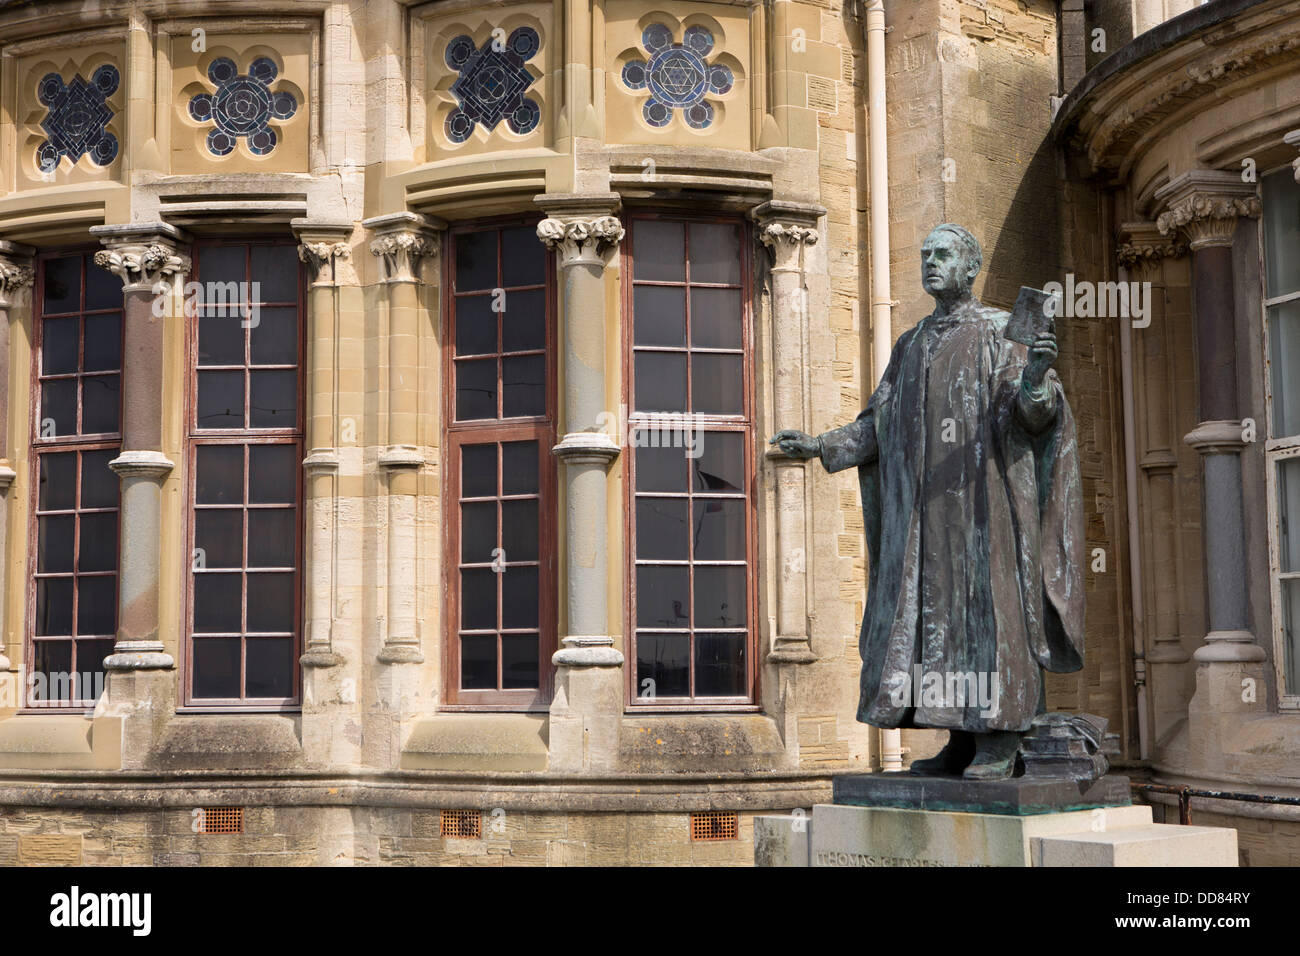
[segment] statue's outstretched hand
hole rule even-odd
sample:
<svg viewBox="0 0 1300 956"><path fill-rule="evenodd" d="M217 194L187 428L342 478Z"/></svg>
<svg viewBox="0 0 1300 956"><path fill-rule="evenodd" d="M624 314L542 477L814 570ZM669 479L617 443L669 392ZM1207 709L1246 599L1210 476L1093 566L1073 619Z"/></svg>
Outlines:
<svg viewBox="0 0 1300 956"><path fill-rule="evenodd" d="M770 444L778 445L783 453L791 458L802 459L808 459L818 456L822 450L819 439L797 430L780 430L770 440Z"/></svg>
<svg viewBox="0 0 1300 956"><path fill-rule="evenodd" d="M1029 351L1030 357L1023 375L1025 384L1035 391L1040 389L1047 371L1054 363L1058 354L1058 348L1055 335L1050 332L1043 332L1035 340Z"/></svg>

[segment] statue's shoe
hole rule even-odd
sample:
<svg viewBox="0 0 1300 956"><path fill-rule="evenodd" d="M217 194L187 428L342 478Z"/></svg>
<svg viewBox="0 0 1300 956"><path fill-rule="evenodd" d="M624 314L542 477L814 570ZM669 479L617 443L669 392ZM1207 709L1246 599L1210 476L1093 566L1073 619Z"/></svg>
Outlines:
<svg viewBox="0 0 1300 956"><path fill-rule="evenodd" d="M975 780L998 780L1010 778L1014 773L1017 755L1013 753L1008 757L1001 759L989 759L983 762L976 761L967 766L962 775L964 779Z"/></svg>
<svg viewBox="0 0 1300 956"><path fill-rule="evenodd" d="M1015 770L1021 734L1012 732L994 732L977 736L975 757L963 771L963 778L973 780L999 780L1011 777Z"/></svg>
<svg viewBox="0 0 1300 956"><path fill-rule="evenodd" d="M913 761L909 767L909 772L916 774L960 774L975 755L975 743L971 734L960 731L950 731L949 741L936 756Z"/></svg>

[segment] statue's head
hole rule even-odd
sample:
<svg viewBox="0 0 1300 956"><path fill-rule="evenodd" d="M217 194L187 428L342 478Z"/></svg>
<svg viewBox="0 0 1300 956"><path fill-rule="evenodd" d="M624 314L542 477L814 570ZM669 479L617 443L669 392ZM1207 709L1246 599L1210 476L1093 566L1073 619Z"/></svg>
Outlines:
<svg viewBox="0 0 1300 956"><path fill-rule="evenodd" d="M968 294L982 265L982 253L978 242L968 230L956 224L944 223L932 229L921 248L922 282L927 292L938 299L956 299Z"/></svg>

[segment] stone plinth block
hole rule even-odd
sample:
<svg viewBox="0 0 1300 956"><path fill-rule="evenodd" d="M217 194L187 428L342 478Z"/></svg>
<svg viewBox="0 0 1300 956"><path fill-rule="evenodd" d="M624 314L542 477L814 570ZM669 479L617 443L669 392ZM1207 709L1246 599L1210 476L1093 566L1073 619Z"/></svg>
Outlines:
<svg viewBox="0 0 1300 956"><path fill-rule="evenodd" d="M1083 810L1101 807L1122 807L1131 804L1130 784L1127 777L1108 775L1094 781L1029 777L1021 777L995 781L971 781L958 776L924 776L901 772L842 775L833 778L833 804L840 805L1014 815L1018 816Z"/></svg>
<svg viewBox="0 0 1300 956"><path fill-rule="evenodd" d="M1018 815L929 810L820 805L814 808L811 823L810 852L812 866L1031 866L1031 839L1066 834L1103 832L1128 826L1149 825L1152 820L1149 806L1112 807L1066 812Z"/></svg>
<svg viewBox="0 0 1300 956"><path fill-rule="evenodd" d="M1151 824L1104 832L1091 832L1031 839L1032 866L1135 867L1168 867L1191 866L1234 867L1238 866L1237 833L1235 829L1155 824Z"/></svg>
<svg viewBox="0 0 1300 956"><path fill-rule="evenodd" d="M809 818L802 815L785 816L758 816L754 818L755 865L762 867L806 867L810 865L809 829Z"/></svg>
<svg viewBox="0 0 1300 956"><path fill-rule="evenodd" d="M755 818L755 864L761 866L926 867L933 866L1236 866L1236 831L1227 829L1154 824L1149 806L1114 806L1020 815L817 804L809 815L800 810L789 816L768 816Z"/></svg>

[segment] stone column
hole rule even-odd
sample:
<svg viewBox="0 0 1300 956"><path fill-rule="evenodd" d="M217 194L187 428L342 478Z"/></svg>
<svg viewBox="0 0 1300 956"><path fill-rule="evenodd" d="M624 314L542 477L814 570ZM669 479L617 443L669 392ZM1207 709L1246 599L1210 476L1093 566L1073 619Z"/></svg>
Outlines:
<svg viewBox="0 0 1300 956"><path fill-rule="evenodd" d="M308 365L306 455L304 460L307 514L305 647L301 660L304 667L329 667L342 663L342 657L333 650L332 627L337 583L338 473L339 463L337 390L340 304L338 294L341 263L351 257L347 240L353 230L353 222L294 219L290 225L300 242L299 257L308 267L311 278L308 300Z"/></svg>
<svg viewBox="0 0 1300 956"><path fill-rule="evenodd" d="M1261 208L1253 184L1242 183L1236 174L1197 170L1181 175L1156 192L1156 199L1168 205L1156 222L1162 235L1185 234L1192 253L1193 305L1196 325L1200 424L1183 439L1203 456L1203 472L1207 593L1210 630L1194 657L1199 662L1259 662L1266 656L1249 629L1242 490L1241 452L1245 444L1238 395L1232 242L1239 216L1258 217Z"/></svg>
<svg viewBox="0 0 1300 956"><path fill-rule="evenodd" d="M557 669L550 727L550 767L554 770L611 770L617 761L619 728L623 709L622 655L609 632L607 592L609 583L607 470L621 449L603 427L607 415L605 358L608 333L604 272L625 231L613 213L617 208L617 197L543 196L537 200L552 215L537 226L538 238L556 253L561 274L564 402L563 437L553 451L562 463L565 540L565 637L551 660Z"/></svg>
<svg viewBox="0 0 1300 956"><path fill-rule="evenodd" d="M770 255L768 272L773 346L773 384L772 407L775 418L783 427L809 430L809 395L808 312L804 262L805 248L818 242L817 220L827 212L820 206L772 200L759 206L750 214L757 226L757 237ZM807 663L816 660L811 647L808 613L812 555L815 551L809 538L810 484L806 475L807 461L788 458L775 446L767 446L766 457L772 463L775 490L776 536L778 567L776 625L768 660L780 663Z"/></svg>
<svg viewBox="0 0 1300 956"><path fill-rule="evenodd" d="M388 431L386 449L379 454L378 465L388 471L387 612L385 640L377 659L386 663L419 663L423 661L416 621L416 500L418 471L425 462L418 443L419 367L418 331L420 267L423 259L439 254L438 230L445 227L445 223L407 211L365 220L362 225L378 234L369 247L379 260L388 303Z"/></svg>
<svg viewBox="0 0 1300 956"><path fill-rule="evenodd" d="M190 260L176 251L190 240L182 231L163 222L90 228L107 248L95 254L95 263L117 275L124 283L123 417L121 454L109 465L121 478L120 524L119 613L116 645L104 664L108 671L171 669L175 662L160 640L158 615L161 485L175 465L162 453L164 327L171 315L156 316L154 306L161 293L170 296L168 283L190 271Z"/></svg>
<svg viewBox="0 0 1300 956"><path fill-rule="evenodd" d="M7 655L3 635L7 633L7 615L9 610L6 585L7 581L8 511L7 493L16 475L11 466L8 431L10 382L10 321L19 310L14 307L18 295L31 286L33 278L32 259L35 251L29 247L0 239L0 673L12 670L12 663Z"/></svg>

